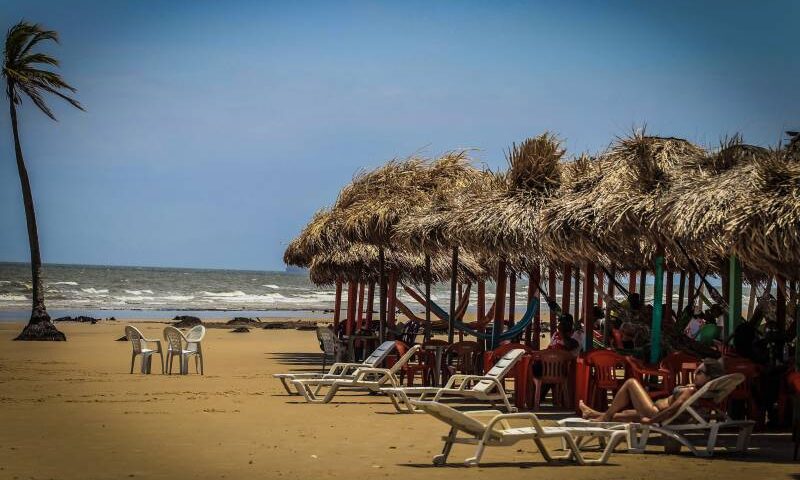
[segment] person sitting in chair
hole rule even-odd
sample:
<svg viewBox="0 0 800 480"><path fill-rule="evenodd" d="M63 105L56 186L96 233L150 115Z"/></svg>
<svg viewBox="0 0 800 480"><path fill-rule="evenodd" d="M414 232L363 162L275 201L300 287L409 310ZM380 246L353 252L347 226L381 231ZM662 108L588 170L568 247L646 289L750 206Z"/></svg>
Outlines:
<svg viewBox="0 0 800 480"><path fill-rule="evenodd" d="M581 401L579 405L584 419L599 422L621 422L658 423L673 416L679 409L697 390L710 381L725 374L722 364L718 360L710 359L705 359L697 368L694 373L694 384L676 387L672 395L666 398L653 401L641 383L637 380L632 378L627 380L616 394L607 411L601 412L594 410Z"/></svg>

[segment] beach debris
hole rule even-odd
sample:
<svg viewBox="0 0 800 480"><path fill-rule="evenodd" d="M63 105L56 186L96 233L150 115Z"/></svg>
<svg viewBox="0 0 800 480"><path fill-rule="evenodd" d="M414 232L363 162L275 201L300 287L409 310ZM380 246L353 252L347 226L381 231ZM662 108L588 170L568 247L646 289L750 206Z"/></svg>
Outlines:
<svg viewBox="0 0 800 480"><path fill-rule="evenodd" d="M101 320L96 318L85 316L79 316L75 317L65 316L66 317L61 317L54 320L54 322L69 322L88 323L95 324Z"/></svg>
<svg viewBox="0 0 800 480"><path fill-rule="evenodd" d="M242 326L241 326L231 330L231 333L249 333L250 331L250 329L246 327Z"/></svg>
<svg viewBox="0 0 800 480"><path fill-rule="evenodd" d="M178 321L172 325L175 327L178 328L188 328L199 325L202 325L202 321L197 317L185 315L180 315L176 316L172 319Z"/></svg>
<svg viewBox="0 0 800 480"><path fill-rule="evenodd" d="M265 329L284 329L291 328L284 322L268 322L270 323L265 323L262 328Z"/></svg>
<svg viewBox="0 0 800 480"><path fill-rule="evenodd" d="M235 318L227 322L226 321L226 325L259 325L262 323L260 319L256 318L255 319L246 317L235 317Z"/></svg>

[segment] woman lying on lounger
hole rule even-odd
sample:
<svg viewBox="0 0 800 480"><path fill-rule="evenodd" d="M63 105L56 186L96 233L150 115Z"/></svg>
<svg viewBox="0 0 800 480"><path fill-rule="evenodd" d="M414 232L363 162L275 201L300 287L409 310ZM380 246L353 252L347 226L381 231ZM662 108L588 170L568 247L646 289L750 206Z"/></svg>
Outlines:
<svg viewBox="0 0 800 480"><path fill-rule="evenodd" d="M598 422L623 422L656 423L660 422L671 417L692 394L709 381L725 374L722 364L718 360L710 359L705 359L697 368L694 373L694 384L676 387L672 395L666 398L653 401L641 383L635 379L628 379L616 394L607 411L599 412L589 407L581 401L579 405L583 418Z"/></svg>

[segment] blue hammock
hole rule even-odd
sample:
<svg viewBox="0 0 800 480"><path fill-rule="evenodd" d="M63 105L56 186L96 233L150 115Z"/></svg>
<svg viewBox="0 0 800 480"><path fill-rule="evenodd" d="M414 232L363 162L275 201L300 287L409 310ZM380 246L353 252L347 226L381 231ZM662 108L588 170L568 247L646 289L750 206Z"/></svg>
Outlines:
<svg viewBox="0 0 800 480"><path fill-rule="evenodd" d="M495 345L500 342L511 339L521 334L534 318L539 306L539 299L532 298L525 313L521 319L506 331L496 337L493 341ZM475 330L462 322L457 320L453 322L454 328L465 333L476 337L482 340L493 339L493 334ZM449 322L449 314L431 299L430 304L431 311L437 316L447 322Z"/></svg>

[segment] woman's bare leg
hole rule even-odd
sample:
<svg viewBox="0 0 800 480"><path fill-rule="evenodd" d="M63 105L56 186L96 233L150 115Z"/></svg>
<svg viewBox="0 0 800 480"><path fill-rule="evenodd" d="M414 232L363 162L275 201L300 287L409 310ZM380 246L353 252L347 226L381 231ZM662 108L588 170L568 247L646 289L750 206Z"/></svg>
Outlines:
<svg viewBox="0 0 800 480"><path fill-rule="evenodd" d="M631 407L642 416L652 416L656 414L658 410L642 385L636 379L628 379L623 385L617 393L608 409L599 420L602 421L612 421L614 415L623 411Z"/></svg>
<svg viewBox="0 0 800 480"><path fill-rule="evenodd" d="M612 420L615 422L627 422L625 423L634 422L638 422L642 420L642 415L636 410L626 410L614 414Z"/></svg>

